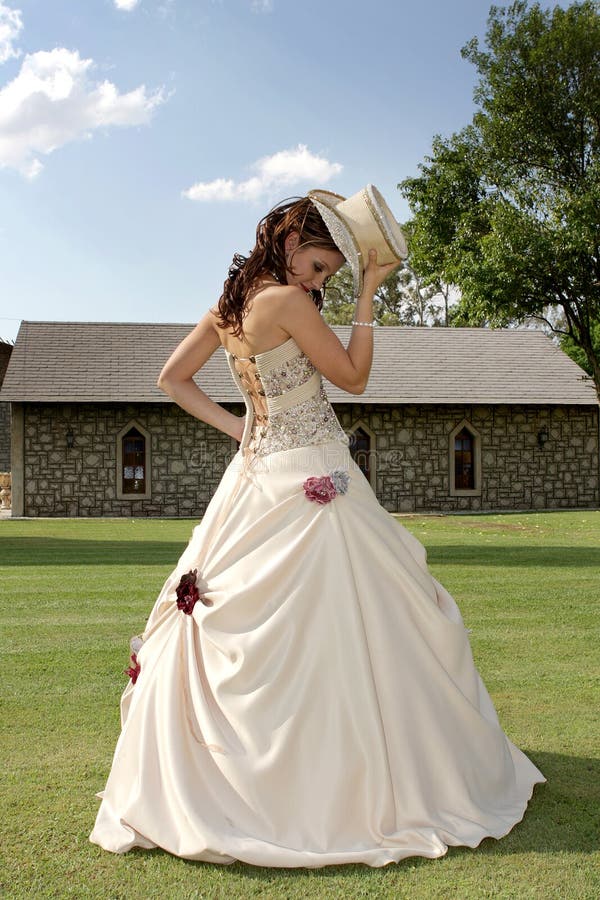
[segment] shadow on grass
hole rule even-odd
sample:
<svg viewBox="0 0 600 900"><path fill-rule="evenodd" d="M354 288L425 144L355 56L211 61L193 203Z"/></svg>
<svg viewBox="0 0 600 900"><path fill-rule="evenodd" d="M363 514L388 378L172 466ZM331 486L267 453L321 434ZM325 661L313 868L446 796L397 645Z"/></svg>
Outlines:
<svg viewBox="0 0 600 900"><path fill-rule="evenodd" d="M355 875L357 871L379 878L382 871L393 873L403 866L412 868L441 863L458 855L482 854L488 856L509 856L515 854L597 853L600 848L598 834L600 799L600 759L568 756L549 752L530 752L525 748L521 748L547 778L546 784L537 784L521 821L515 824L509 833L499 839L485 837L476 848L462 846L449 848L447 855L439 860L413 856L377 869L362 863L326 866L316 869L285 867L274 869L289 877L339 876L345 873ZM218 871L224 868L247 877L264 878L267 873L273 875L274 867L258 866L238 861L227 866L190 860L181 860L192 866L210 866ZM160 849L149 851L134 849L131 854L142 857L148 853L155 855L170 855Z"/></svg>
<svg viewBox="0 0 600 900"><path fill-rule="evenodd" d="M174 565L187 545L187 540L170 540L152 541L121 539L107 540L84 540L38 536L2 539L0 566L100 565L132 565L141 564ZM427 544L427 558L429 563L463 566L522 567L600 567L600 548L590 547L536 546L529 544L508 547L501 544L480 544L476 546L456 544ZM191 525L188 541L192 535Z"/></svg>
<svg viewBox="0 0 600 900"><path fill-rule="evenodd" d="M467 566L518 567L600 567L600 549L595 547L535 546L530 545L518 546L493 545L489 544L473 546L465 545L443 545L427 544L427 562Z"/></svg>
<svg viewBox="0 0 600 900"><path fill-rule="evenodd" d="M187 545L187 540L157 541L129 540L89 540L63 539L51 537L19 537L2 539L0 567L65 566L84 565L88 566L133 565L162 565L175 564Z"/></svg>

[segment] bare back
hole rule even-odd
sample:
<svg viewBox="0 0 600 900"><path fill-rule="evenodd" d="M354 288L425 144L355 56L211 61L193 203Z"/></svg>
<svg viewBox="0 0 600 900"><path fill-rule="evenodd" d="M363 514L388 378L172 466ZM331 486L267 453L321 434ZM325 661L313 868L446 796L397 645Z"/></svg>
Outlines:
<svg viewBox="0 0 600 900"><path fill-rule="evenodd" d="M279 297L282 286L269 282L264 282L253 293L246 306L243 324L243 340L233 335L233 328L220 328L217 323L218 309L215 305L210 311L216 316L214 326L222 345L230 352L241 358L247 358L264 352L278 346L288 339L290 335L279 322L279 313L280 308Z"/></svg>

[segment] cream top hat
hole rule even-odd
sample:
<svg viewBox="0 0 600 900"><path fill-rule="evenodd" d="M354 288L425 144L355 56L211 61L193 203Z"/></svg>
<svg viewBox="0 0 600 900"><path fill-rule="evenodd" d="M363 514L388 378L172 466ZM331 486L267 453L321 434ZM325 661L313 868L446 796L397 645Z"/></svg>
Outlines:
<svg viewBox="0 0 600 900"><path fill-rule="evenodd" d="M398 224L378 189L373 184L369 184L348 199L335 193L322 190L310 190L307 195L315 205L323 219L335 243L352 268L355 297L360 296L363 286L363 270L367 263L369 249L373 248L377 250L377 264L384 264L404 259L408 256L406 240Z"/></svg>

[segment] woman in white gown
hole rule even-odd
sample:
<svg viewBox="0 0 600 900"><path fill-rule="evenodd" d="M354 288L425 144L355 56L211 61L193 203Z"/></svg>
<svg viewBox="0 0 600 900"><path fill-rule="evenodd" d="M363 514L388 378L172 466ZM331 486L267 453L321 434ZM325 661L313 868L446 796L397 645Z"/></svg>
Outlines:
<svg viewBox="0 0 600 900"><path fill-rule="evenodd" d="M258 225L256 246L248 258L235 255L218 307L208 312L167 361L158 383L183 409L241 441L185 551L159 593L142 634L132 641L131 676L121 698L121 732L90 841L111 852L160 847L182 858L228 864L238 860L265 867L313 867L356 862L378 867L412 856L441 857L451 844L475 847L486 837L502 838L522 818L535 785L547 779L504 734L488 693L475 666L466 629L454 599L428 571L425 547L381 506L349 450L349 443L324 392L321 375L355 395L367 384L373 353L373 292L407 252L403 238L380 194L371 185L348 200L324 191L275 207ZM357 297L356 318L347 350L323 320L321 287L346 259L352 267ZM195 385L191 377L221 345L246 405L246 417L239 418L213 402Z"/></svg>

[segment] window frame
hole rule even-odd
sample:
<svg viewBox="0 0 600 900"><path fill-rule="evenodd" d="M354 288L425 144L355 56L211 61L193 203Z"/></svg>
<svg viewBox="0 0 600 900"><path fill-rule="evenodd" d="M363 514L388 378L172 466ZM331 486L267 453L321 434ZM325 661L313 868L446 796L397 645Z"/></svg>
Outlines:
<svg viewBox="0 0 600 900"><path fill-rule="evenodd" d="M449 495L458 497L481 496L482 490L481 435L468 419L464 418L449 433L448 450L449 482ZM473 437L473 462L474 488L457 488L455 482L455 438L463 429L467 429Z"/></svg>
<svg viewBox="0 0 600 900"><path fill-rule="evenodd" d="M152 494L151 473L151 433L141 425L138 420L131 419L119 431L116 436L116 498L122 500L144 500L151 499ZM137 429L144 439L144 457L145 489L144 493L136 492L124 492L122 488L123 478L123 439L132 428Z"/></svg>

